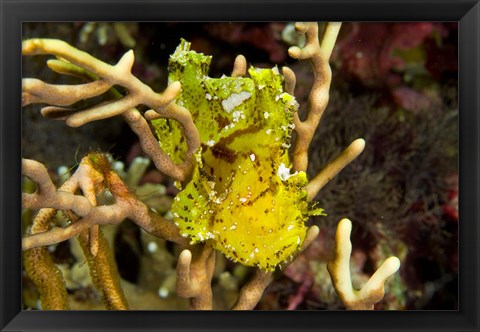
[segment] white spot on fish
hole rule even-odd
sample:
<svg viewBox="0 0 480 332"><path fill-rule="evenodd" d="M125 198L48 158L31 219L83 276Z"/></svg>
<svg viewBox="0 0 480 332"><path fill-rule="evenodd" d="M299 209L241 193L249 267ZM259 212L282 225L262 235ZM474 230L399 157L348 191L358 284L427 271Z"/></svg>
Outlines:
<svg viewBox="0 0 480 332"><path fill-rule="evenodd" d="M284 181L288 180L291 177L299 173L297 172L293 173L295 174L290 174L290 169L286 167L284 163L281 163L277 172L277 174L283 182Z"/></svg>
<svg viewBox="0 0 480 332"><path fill-rule="evenodd" d="M238 106L245 100L251 97L251 93L250 93L246 91L243 91L239 93L234 93L232 94L226 99L222 101L222 105L224 109L227 113L230 113L234 108Z"/></svg>

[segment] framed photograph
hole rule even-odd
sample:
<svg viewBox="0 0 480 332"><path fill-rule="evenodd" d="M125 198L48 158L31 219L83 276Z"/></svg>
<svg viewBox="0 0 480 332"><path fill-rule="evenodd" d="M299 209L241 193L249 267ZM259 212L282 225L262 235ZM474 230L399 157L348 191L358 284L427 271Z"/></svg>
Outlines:
<svg viewBox="0 0 480 332"><path fill-rule="evenodd" d="M422 331L427 330L478 331L479 197L479 5L477 1L386 2L264 1L28 1L2 0L1 47L1 226L0 331L84 330L167 331L336 331Z"/></svg>

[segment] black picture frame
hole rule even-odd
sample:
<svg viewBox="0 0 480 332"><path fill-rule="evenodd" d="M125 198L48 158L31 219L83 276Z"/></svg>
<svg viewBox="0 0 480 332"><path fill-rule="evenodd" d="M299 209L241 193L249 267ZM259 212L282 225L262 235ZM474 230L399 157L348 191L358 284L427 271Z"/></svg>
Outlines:
<svg viewBox="0 0 480 332"><path fill-rule="evenodd" d="M376 1L332 0L328 1L284 0L279 1L257 0L228 1L214 0L160 0L120 1L0 0L1 24L0 47L1 51L0 170L0 256L0 331L103 331L107 330L132 331L315 331L478 331L480 324L478 316L479 309L479 206L479 132L480 126L479 115L480 3L470 0ZM21 273L20 190L21 168L20 159L21 107L21 21L87 21L274 21L314 20L357 21L459 21L459 122L460 126L459 173L460 244L459 253L459 311L369 312L344 311L324 312L266 312L254 311L236 312L216 311L212 312L140 311L117 312L109 311L75 311L61 312L39 311L21 311Z"/></svg>

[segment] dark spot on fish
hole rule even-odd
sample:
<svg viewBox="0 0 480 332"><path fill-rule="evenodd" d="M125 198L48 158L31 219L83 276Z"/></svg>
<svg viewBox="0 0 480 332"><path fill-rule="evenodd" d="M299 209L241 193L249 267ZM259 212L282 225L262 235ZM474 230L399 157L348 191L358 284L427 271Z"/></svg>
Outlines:
<svg viewBox="0 0 480 332"><path fill-rule="evenodd" d="M220 142L211 147L212 154L215 156L213 157L224 160L229 163L234 163L237 157L237 153L233 150L230 149Z"/></svg>

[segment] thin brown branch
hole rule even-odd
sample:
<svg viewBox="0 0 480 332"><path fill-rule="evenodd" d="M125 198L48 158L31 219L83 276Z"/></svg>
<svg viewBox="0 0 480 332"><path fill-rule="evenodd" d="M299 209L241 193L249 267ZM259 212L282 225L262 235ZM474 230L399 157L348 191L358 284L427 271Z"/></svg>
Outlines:
<svg viewBox="0 0 480 332"><path fill-rule="evenodd" d="M64 106L71 105L81 100L97 96L107 91L112 86L103 80L99 80L92 82L73 86L69 85L55 85L49 84L37 79L31 78L22 79L22 90L24 91L22 95L22 106L24 106L35 103L49 103L58 106Z"/></svg>
<svg viewBox="0 0 480 332"><path fill-rule="evenodd" d="M96 238L95 242L98 244L97 254L92 254L91 251L92 233L84 232L78 238L82 249L85 255L90 270L90 274L95 285L102 293L103 301L107 309L114 310L128 310L128 305L126 299L120 284L120 279L118 270L113 253L107 241L100 230L99 232L95 234Z"/></svg>
<svg viewBox="0 0 480 332"><path fill-rule="evenodd" d="M294 118L295 130L297 133L297 138L293 153L293 169L296 171L306 171L308 163L308 149L316 129L325 110L328 103L331 78L331 70L329 64L329 59L337 36L340 29L341 23L328 23L326 29L321 45L318 39L318 25L315 23L297 23L296 26L297 31L306 35L306 44L304 48L294 47L289 48L289 54L294 58L302 60L308 59L312 67L314 74L314 81L309 98L309 106L306 119L302 122L296 114Z"/></svg>
<svg viewBox="0 0 480 332"><path fill-rule="evenodd" d="M33 160L23 159L22 162L22 173L37 183L38 187L37 191L32 194L22 193L22 207L35 209L48 207L60 210L70 209L79 215L85 215L89 213L92 207L86 198L82 196L63 191L57 191L49 176L47 171L43 164Z"/></svg>
<svg viewBox="0 0 480 332"><path fill-rule="evenodd" d="M190 249L186 249L182 251L179 257L177 265L177 282L176 289L179 296L190 299L191 309L198 310L211 310L213 305L212 302L212 292L211 285L215 264L215 251L209 246L205 244L195 246Z"/></svg>
<svg viewBox="0 0 480 332"><path fill-rule="evenodd" d="M283 67L282 69L282 73L284 77L285 83L285 91L289 94L293 96L294 96L294 92L296 83L296 76L294 72L288 67ZM294 113L296 114L294 115L298 117L298 113Z"/></svg>
<svg viewBox="0 0 480 332"><path fill-rule="evenodd" d="M231 74L231 77L243 77L246 75L247 69L247 63L246 58L242 55L237 55L234 62L234 67Z"/></svg>
<svg viewBox="0 0 480 332"><path fill-rule="evenodd" d="M182 127L186 140L187 146L187 150L185 154L184 161L180 164L174 164L172 160L165 153L159 146L158 142L154 142L148 134L141 134L147 130L146 125L138 116L127 114L125 117L133 130L139 136L142 146L155 164L157 168L165 174L173 178L182 182L188 181L192 173L194 167L196 163L195 154L198 150L200 146L200 135L194 123L189 111L183 107L173 103L167 107L166 111L161 114L154 110L150 110L145 113L145 117L149 120L153 120L161 117L175 120L179 122ZM134 119L138 119L137 123Z"/></svg>
<svg viewBox="0 0 480 332"><path fill-rule="evenodd" d="M272 282L273 278L273 273L269 271L264 271L260 269L256 269L255 273L249 281L241 288L239 296L236 302L232 308L232 310L253 310L254 308L260 300L267 286Z"/></svg>
<svg viewBox="0 0 480 332"><path fill-rule="evenodd" d="M364 149L365 145L365 141L362 139L357 139L350 144L344 151L332 161L313 178L309 182L305 188L307 192L307 198L309 201L313 200L319 191L335 176L345 167L362 153Z"/></svg>

